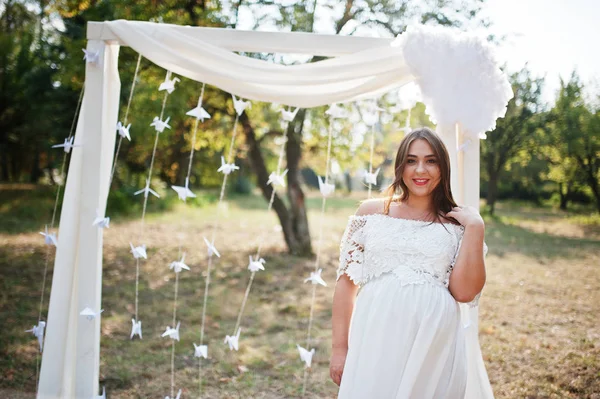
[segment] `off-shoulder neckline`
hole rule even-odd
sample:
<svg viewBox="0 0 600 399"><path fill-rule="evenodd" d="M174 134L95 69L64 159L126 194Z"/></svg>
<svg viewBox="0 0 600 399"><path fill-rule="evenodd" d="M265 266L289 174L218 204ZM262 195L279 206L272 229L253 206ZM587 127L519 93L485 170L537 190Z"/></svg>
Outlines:
<svg viewBox="0 0 600 399"><path fill-rule="evenodd" d="M413 219L401 218L390 216L386 214L380 213L371 213L373 214L357 215L352 215L348 218L365 218L369 217L378 216L389 219L394 219L400 221L411 222L419 224L423 224L430 225L428 224L446 225L450 225L459 228L463 227L462 225L458 225L450 222L436 222Z"/></svg>

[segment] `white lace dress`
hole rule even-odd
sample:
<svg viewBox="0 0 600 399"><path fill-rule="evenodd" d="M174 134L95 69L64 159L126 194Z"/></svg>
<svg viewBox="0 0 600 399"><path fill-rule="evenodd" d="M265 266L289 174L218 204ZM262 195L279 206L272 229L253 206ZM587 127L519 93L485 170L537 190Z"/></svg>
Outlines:
<svg viewBox="0 0 600 399"><path fill-rule="evenodd" d="M362 216L351 216L340 246L340 262L338 278L345 273L355 283L361 286L352 318L349 335L349 347L339 392L339 398L416 399L440 398L459 399L485 399L493 397L479 348L476 329L469 337L468 331L476 327L476 313L473 327L466 329L469 315L469 307L456 302L448 289L449 278L457 256L464 230L461 226L395 218L380 213ZM477 298L469 305L477 306ZM461 305L465 310L461 319Z"/></svg>

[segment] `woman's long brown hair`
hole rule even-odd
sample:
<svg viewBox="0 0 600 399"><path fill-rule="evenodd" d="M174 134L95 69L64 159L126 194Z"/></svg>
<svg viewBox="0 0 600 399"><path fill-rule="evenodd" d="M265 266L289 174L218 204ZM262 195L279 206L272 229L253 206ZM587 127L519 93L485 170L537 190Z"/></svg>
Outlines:
<svg viewBox="0 0 600 399"><path fill-rule="evenodd" d="M444 215L457 205L453 198L450 185L450 162L448 152L443 142L439 136L429 128L424 127L414 130L405 136L401 142L397 152L394 168L395 176L393 183L384 191L384 195L387 197L384 203L384 213L388 214L391 203L395 200L404 201L408 199L409 195L409 191L402 178L403 172L406 165L408 153L411 144L416 140L422 139L428 142L437 160L440 171L440 180L433 192L433 211L436 216L435 220L441 222L441 218L457 223L453 218L448 218ZM399 197L393 197L399 193Z"/></svg>

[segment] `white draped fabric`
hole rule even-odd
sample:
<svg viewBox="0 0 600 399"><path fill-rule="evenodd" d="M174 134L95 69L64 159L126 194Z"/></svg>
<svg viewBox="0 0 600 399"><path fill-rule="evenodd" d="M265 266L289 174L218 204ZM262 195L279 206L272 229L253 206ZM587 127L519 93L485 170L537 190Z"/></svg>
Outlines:
<svg viewBox="0 0 600 399"><path fill-rule="evenodd" d="M226 91L248 99L305 108L347 101L387 92L414 79L406 64L400 47L381 46L330 59L315 63L285 66L241 56L194 37L191 30L176 26L119 20L106 23L108 28L123 42L156 64L177 74L218 87ZM289 48L293 53L293 42Z"/></svg>
<svg viewBox="0 0 600 399"><path fill-rule="evenodd" d="M120 84L117 67L119 45L129 46L146 58L175 74L209 84L244 98L299 107L312 107L376 96L411 82L418 83L429 113L438 120L438 130L450 152L453 170L452 189L459 202L479 208L479 145L476 135L494 127L496 118L503 116L506 104L512 95L507 79L500 71L483 41L437 28L413 27L394 41L387 39L354 38L290 33L241 32L119 20L88 25L88 51L99 52L99 61L86 67L85 93L74 142L83 146L73 149L63 203L39 387L38 398L89 398L98 394L100 318L88 320L78 314L85 306L99 312L101 305L102 250L102 230L91 226L97 210L105 211L115 140ZM222 44L238 34L242 35L242 48L293 53L331 54L338 42L342 48L337 57L309 64L284 66L235 54L231 51L232 43ZM467 346L470 360L467 399L493 398L481 356L477 335L477 309L471 316L475 324ZM474 139L457 157L457 147L464 143L465 137ZM442 58L434 52L447 48ZM357 43L358 50L352 52L352 43Z"/></svg>
<svg viewBox="0 0 600 399"><path fill-rule="evenodd" d="M110 174L113 156L120 84L117 66L119 46L98 41L88 41L88 50L99 52L100 60L97 67L88 63L86 70L86 86L75 136L75 144L82 146L72 149L60 220L58 242L53 275L46 333L38 392L38 398L92 398L98 391L100 335L100 317L88 320L78 314L87 306L98 313L101 305L102 271L102 229L92 226L97 210L103 211L106 207Z"/></svg>

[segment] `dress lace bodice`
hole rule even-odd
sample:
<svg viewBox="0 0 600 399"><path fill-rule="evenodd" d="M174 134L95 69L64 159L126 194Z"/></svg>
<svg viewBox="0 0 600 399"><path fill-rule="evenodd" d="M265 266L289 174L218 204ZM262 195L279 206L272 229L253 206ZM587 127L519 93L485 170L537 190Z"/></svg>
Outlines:
<svg viewBox="0 0 600 399"><path fill-rule="evenodd" d="M345 273L356 284L363 285L384 273L393 273L403 284L432 284L448 287L449 278L457 258L464 231L463 226L446 223L434 223L423 221L395 218L384 214L372 214L350 217L340 245L340 255L337 279ZM470 304L477 305L478 298ZM484 253L488 251L484 243Z"/></svg>

